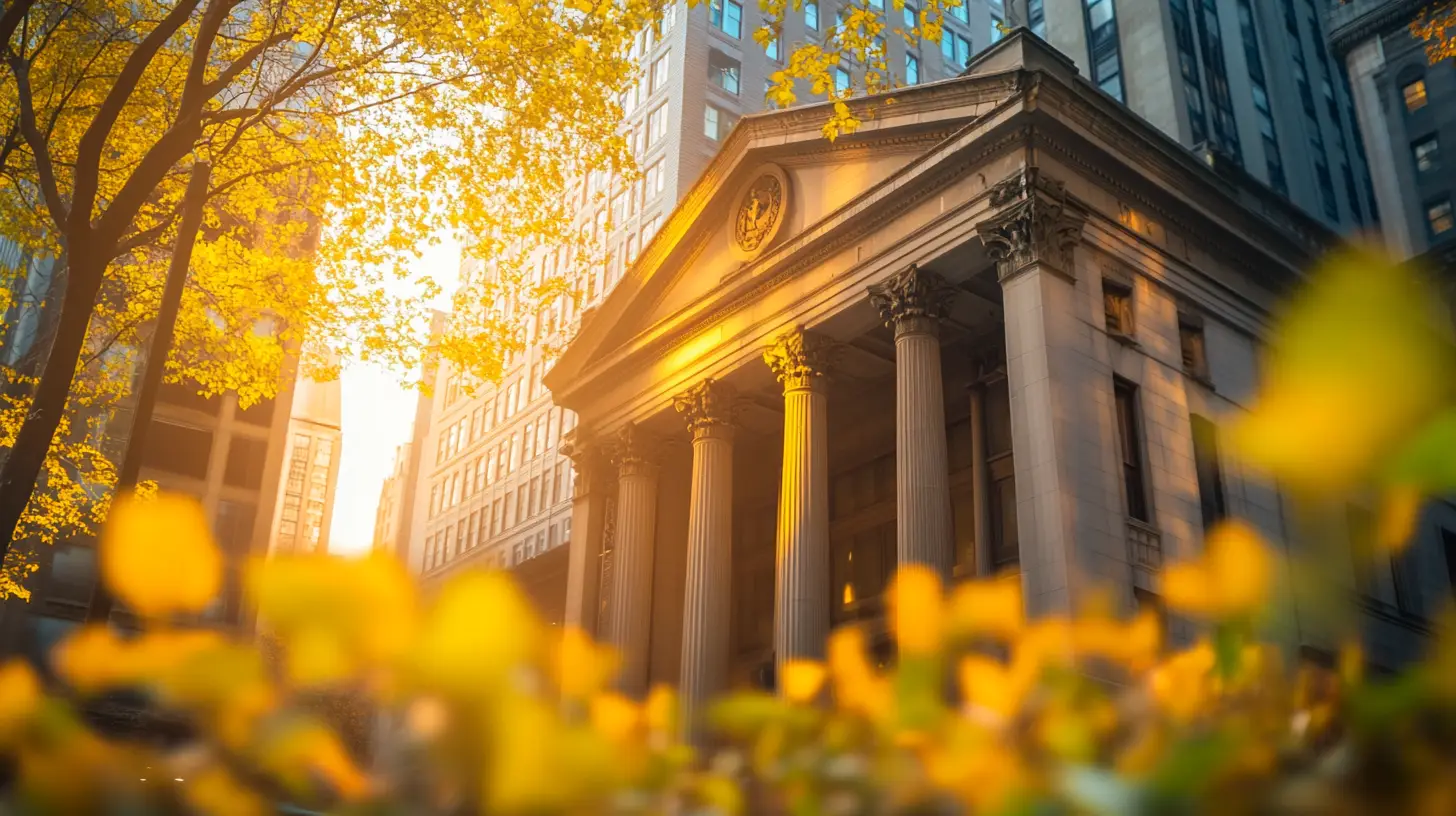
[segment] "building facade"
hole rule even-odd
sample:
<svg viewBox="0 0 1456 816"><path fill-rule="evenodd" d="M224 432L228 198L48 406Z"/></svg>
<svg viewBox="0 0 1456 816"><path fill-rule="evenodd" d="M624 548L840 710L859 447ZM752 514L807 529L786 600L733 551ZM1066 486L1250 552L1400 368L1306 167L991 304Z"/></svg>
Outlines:
<svg viewBox="0 0 1456 816"><path fill-rule="evenodd" d="M1018 0L1025 24L1072 59L1083 75L1174 139L1189 147L1207 146L1217 157L1233 163L1336 230L1347 234L1371 229L1377 221L1361 137L1344 68L1326 48L1325 0Z"/></svg>
<svg viewBox="0 0 1456 816"><path fill-rule="evenodd" d="M1456 157L1456 61L1430 65L1423 44L1411 35L1407 25L1427 3L1420 0L1354 0L1333 5L1328 18L1332 49L1344 62L1351 81L1360 125L1369 154L1384 244L1400 257L1450 254L1456 247Z"/></svg>
<svg viewBox="0 0 1456 816"><path fill-rule="evenodd" d="M268 554L323 554L328 552L330 523L333 515L343 441L341 426L341 384L338 378L323 383L307 377L300 377L293 392L283 479L272 530Z"/></svg>
<svg viewBox="0 0 1456 816"><path fill-rule="evenodd" d="M541 597L548 617L559 618L565 571L565 544L571 537L572 464L557 449L575 421L573 414L554 405L541 381L556 352L577 330L654 238L667 215L692 186L741 116L762 110L768 76L782 67L785 51L758 47L751 34L764 23L756 4L722 0L689 9L683 1L669 8L661 28L640 34L633 53L643 67L640 80L622 99L625 132L643 175L630 184L599 175L584 179L577 192L578 221L605 249L605 263L575 266L564 253L545 252L530 261L537 277L567 276L578 297L563 297L529 318L527 348L507 361L500 385L472 383L443 363L429 409L429 438L417 449L421 462L412 541L419 551L409 564L432 579L464 564L526 569L527 586ZM927 43L923 53L910 52L913 69L901 44L891 44L893 61L923 82L959 74L974 53L1002 35L1003 5L974 0L947 14L943 47ZM826 2L789 12L782 40L787 43L807 39L836 20L839 4ZM492 274L490 264L467 258L462 264L462 279ZM908 15L918 14L917 3L908 2Z"/></svg>
<svg viewBox="0 0 1456 816"><path fill-rule="evenodd" d="M887 653L882 592L897 565L928 564L948 580L975 575L1020 581L1029 614L1070 611L1106 589L1123 613L1160 604L1158 578L1165 563L1198 555L1205 529L1227 515L1245 519L1283 549L1318 540L1350 556L1343 576L1369 637L1374 663L1395 666L1422 648L1432 617L1450 597L1456 508L1433 504L1407 556L1366 560L1369 508L1352 498L1347 523L1316 529L1294 520L1277 488L1218 452L1219 425L1248 404L1258 383L1260 342L1278 300L1337 239L1328 228L1242 172L1210 164L1097 90L1065 57L1023 32L1015 32L976 58L963 78L903 91L860 132L830 144L820 136L824 105L745 117L640 261L606 299L544 379L556 401L581 417L566 445L576 464L565 615L622 652L624 690L641 694L654 682L677 683L691 704L733 683L773 680L775 662L820 657L831 626L859 622ZM1277 636L1293 653L1330 654L1338 641L1332 624L1291 595L1278 598ZM1178 643L1194 635L1193 624L1171 618L1169 635Z"/></svg>
<svg viewBox="0 0 1456 816"><path fill-rule="evenodd" d="M390 473L382 483L376 511L376 517L371 543L371 551L384 553L404 559L408 541L408 527L404 525L405 507L409 497L409 473L413 450L411 443L407 442L396 446Z"/></svg>

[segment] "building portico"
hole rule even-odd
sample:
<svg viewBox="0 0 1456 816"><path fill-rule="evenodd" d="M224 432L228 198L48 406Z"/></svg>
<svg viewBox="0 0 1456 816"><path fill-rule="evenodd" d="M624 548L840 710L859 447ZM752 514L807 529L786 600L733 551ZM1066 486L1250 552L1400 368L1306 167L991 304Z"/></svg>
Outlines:
<svg viewBox="0 0 1456 816"><path fill-rule="evenodd" d="M1201 537L1201 483L1189 423L1246 397L1255 341L1271 303L1328 238L1318 227L1256 183L1226 179L1087 84L1064 58L1020 31L985 52L962 77L856 103L869 115L858 133L828 143L818 131L827 111L815 106L743 118L699 183L545 378L556 400L581 417L569 447L577 472L566 617L617 648L624 658L623 690L640 695L654 682L676 682L691 705L735 683L768 683L784 660L821 657L831 627L862 621L884 653L881 593L897 565L926 564L949 580L1006 574L1021 582L1030 613L1070 610L1095 586L1110 588L1128 609L1153 597L1162 559L1192 555ZM1214 392L1204 366L1191 368L1179 321L1217 312L1207 351L1227 383ZM1277 528L1278 516L1250 503L1246 517ZM1113 323L1126 297L1128 323Z"/></svg>

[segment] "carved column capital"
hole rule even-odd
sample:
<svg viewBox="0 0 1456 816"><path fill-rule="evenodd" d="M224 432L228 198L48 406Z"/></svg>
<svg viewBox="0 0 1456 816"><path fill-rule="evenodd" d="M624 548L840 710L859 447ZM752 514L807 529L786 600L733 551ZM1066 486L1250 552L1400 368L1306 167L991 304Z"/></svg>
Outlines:
<svg viewBox="0 0 1456 816"><path fill-rule="evenodd" d="M1041 175L1037 167L1025 168L994 186L990 193L990 204L1006 208L975 227L989 254L997 263L998 278L1003 282L1034 264L1040 264L1069 279L1076 279L1073 261L1074 249L1081 240L1086 214L1068 198L1062 183Z"/></svg>
<svg viewBox="0 0 1456 816"><path fill-rule="evenodd" d="M884 281L869 287L869 296L885 324L895 330L897 336L906 332L935 332L939 321L947 316L957 290L941 276L913 265Z"/></svg>
<svg viewBox="0 0 1456 816"><path fill-rule="evenodd" d="M661 454L662 441L654 435L642 430L637 424L629 422L616 433L612 450L612 462L617 465L621 476L640 475L648 475L656 472Z"/></svg>
<svg viewBox="0 0 1456 816"><path fill-rule="evenodd" d="M596 491L609 491L614 481L610 473L610 455L606 445L594 439L579 427L569 432L558 447L559 452L570 459L573 464L574 476L574 496L581 497Z"/></svg>
<svg viewBox="0 0 1456 816"><path fill-rule="evenodd" d="M784 387L785 392L798 389L813 389L818 387L834 362L838 347L832 340L820 334L797 327L778 338L773 345L764 351L764 360Z"/></svg>
<svg viewBox="0 0 1456 816"><path fill-rule="evenodd" d="M737 416L738 408L735 388L711 378L707 378L683 392L673 397L673 404L676 411L684 416L689 430L695 438L710 436L731 436L732 428Z"/></svg>

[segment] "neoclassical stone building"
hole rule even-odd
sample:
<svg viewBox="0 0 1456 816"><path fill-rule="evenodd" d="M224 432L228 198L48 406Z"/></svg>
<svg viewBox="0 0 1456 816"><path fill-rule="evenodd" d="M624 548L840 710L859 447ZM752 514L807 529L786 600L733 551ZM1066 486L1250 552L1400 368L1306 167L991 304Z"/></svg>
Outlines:
<svg viewBox="0 0 1456 816"><path fill-rule="evenodd" d="M1165 561L1197 554L1205 527L1227 513L1247 518L1277 541L1294 541L1279 494L1218 455L1218 423L1249 401L1257 375L1257 341L1277 300L1334 238L1278 195L1236 170L1210 166L1086 82L1066 59L1021 30L984 52L963 76L856 103L870 115L860 132L832 143L821 137L822 105L743 118L701 180L545 378L555 400L581 417L567 446L577 466L566 617L622 649L625 689L637 693L658 680L678 683L691 702L733 683L766 681L776 660L820 655L830 628L856 620L880 632L883 588L898 563L930 564L948 579L1005 574L1021 582L1032 614L1072 608L1095 587L1109 587L1127 610L1158 602L1158 573ZM1420 569L1392 564L1363 587L1392 655L1416 648L1421 636L1418 611L1402 608L1416 581L1429 610L1448 597L1444 554L1427 546ZM1328 649L1329 634L1307 619L1291 630L1291 645Z"/></svg>

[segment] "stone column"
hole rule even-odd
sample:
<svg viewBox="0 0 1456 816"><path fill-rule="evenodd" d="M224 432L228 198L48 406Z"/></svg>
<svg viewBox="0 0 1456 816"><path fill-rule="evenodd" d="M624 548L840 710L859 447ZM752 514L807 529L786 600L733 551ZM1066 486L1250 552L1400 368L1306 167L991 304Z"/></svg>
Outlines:
<svg viewBox="0 0 1456 816"><path fill-rule="evenodd" d="M618 687L627 695L642 696L647 692L651 621L653 558L657 509L658 470L656 441L630 422L617 436L613 458L618 468L618 485L612 575L609 587L607 642L619 651L622 661Z"/></svg>
<svg viewBox="0 0 1456 816"><path fill-rule="evenodd" d="M985 426L985 401L986 387L983 381L978 380L969 387L969 417L971 440L972 478L972 501L974 517L974 540L975 576L981 578L989 577L994 573L989 506L989 475Z"/></svg>
<svg viewBox="0 0 1456 816"><path fill-rule="evenodd" d="M565 617L567 625L576 626L594 637L602 636L604 626L598 613L604 599L599 595L609 499L615 487L615 475L610 472L610 463L602 445L589 439L579 426L560 446L561 453L572 460L574 471L571 538L567 543L569 549Z"/></svg>
<svg viewBox="0 0 1456 816"><path fill-rule="evenodd" d="M932 567L948 582L955 560L938 324L946 315L955 290L940 276L912 266L882 283L870 287L870 297L888 326L894 328L896 351L896 492L898 565L917 563Z"/></svg>
<svg viewBox="0 0 1456 816"><path fill-rule="evenodd" d="M822 659L829 630L830 595L829 510L829 480L827 446L827 400L824 377L830 364L834 344L826 337L797 328L782 336L763 356L784 387L785 404L783 459L776 541L776 594L774 639L776 684L781 677L784 661L798 658Z"/></svg>
<svg viewBox="0 0 1456 816"><path fill-rule="evenodd" d="M1095 553L1125 552L1121 518L1103 517L1108 489L1105 462L1113 457L1100 423L1114 421L1109 414L1091 423L1085 419L1110 410L1112 373L1108 366L1095 367L1080 331L1087 303L1079 296L1074 260L1086 213L1067 198L1061 184L1041 176L1036 167L1027 167L994 187L989 199L1001 212L976 226L988 253L995 262L1004 294L1007 374L1010 398L1022 588L1030 614L1069 613L1096 575Z"/></svg>
<svg viewBox="0 0 1456 816"><path fill-rule="evenodd" d="M731 387L709 378L674 398L674 407L685 416L692 439L693 453L687 548L687 563L679 685L691 733L697 730L694 722L703 705L724 687L728 673L730 616L732 509L734 395Z"/></svg>

